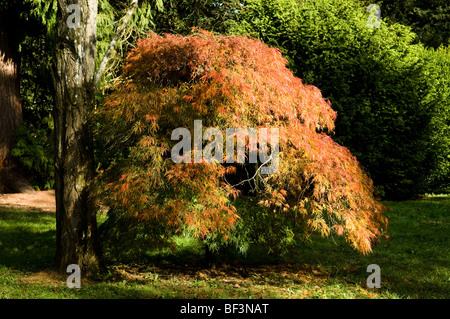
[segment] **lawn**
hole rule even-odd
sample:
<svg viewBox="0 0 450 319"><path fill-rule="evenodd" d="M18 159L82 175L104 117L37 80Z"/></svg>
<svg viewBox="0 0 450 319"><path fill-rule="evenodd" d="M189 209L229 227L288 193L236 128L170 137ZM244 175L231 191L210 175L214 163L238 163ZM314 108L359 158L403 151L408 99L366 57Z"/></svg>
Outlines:
<svg viewBox="0 0 450 319"><path fill-rule="evenodd" d="M191 240L180 238L176 251L154 250L148 263L111 264L100 278L82 278L82 287L78 289L69 289L66 284L67 276L55 274L51 269L55 248L55 214L46 212L16 210L0 208L0 298L144 298L351 298L381 298L385 299L424 298L450 298L450 196L432 196L427 199L384 203L392 209L388 213L390 238L379 242L373 253L365 256L355 251L340 238L324 238L314 237L309 245L299 244L297 252L283 259L261 255L251 251L246 258L221 264L211 268L202 267L202 250ZM369 264L378 264L381 270L381 289L369 289L365 283L369 274L366 270Z"/></svg>

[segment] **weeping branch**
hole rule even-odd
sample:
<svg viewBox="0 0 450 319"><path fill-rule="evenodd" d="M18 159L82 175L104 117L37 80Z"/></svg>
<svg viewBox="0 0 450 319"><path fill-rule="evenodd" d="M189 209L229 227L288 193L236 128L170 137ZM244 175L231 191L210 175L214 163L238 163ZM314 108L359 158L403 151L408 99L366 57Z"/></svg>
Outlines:
<svg viewBox="0 0 450 319"><path fill-rule="evenodd" d="M125 15L123 19L122 24L115 34L115 35L110 43L108 48L95 75L94 82L94 88L96 88L106 68L108 62L114 50L116 44L118 40L128 24L133 14L136 10L138 6L138 0L132 0L131 5Z"/></svg>
<svg viewBox="0 0 450 319"><path fill-rule="evenodd" d="M225 182L231 186L232 187L236 187L243 184L244 183L249 182L253 180L258 176L260 176L259 172L261 168L267 164L272 158L272 155L271 155L268 160L261 164L260 168L259 166L255 173L252 177L241 181L238 183L234 185L231 185L225 178Z"/></svg>

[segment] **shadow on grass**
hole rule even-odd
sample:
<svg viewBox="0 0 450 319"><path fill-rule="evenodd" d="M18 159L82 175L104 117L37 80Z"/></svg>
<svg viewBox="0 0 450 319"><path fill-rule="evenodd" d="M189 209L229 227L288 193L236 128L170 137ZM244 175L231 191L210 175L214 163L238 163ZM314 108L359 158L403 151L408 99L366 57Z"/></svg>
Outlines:
<svg viewBox="0 0 450 319"><path fill-rule="evenodd" d="M355 251L341 238L328 239L318 238L313 239L314 245L299 247L298 260L326 271L330 277L358 284L365 285L366 280L370 273L366 272L367 266L371 264L379 264L381 271L381 290L388 291L396 294L402 298L448 298L450 294L450 199L431 198L424 200L420 200L397 202L389 202L385 204L393 209L386 214L389 219L388 233L391 238L381 240L369 255L363 255Z"/></svg>
<svg viewBox="0 0 450 319"><path fill-rule="evenodd" d="M48 268L52 266L55 250L56 235L55 226L55 213L36 211L8 210L0 210L0 266L11 268L22 271L37 271Z"/></svg>
<svg viewBox="0 0 450 319"><path fill-rule="evenodd" d="M376 292L400 298L448 298L450 294L450 240L448 235L450 227L450 198L433 197L425 200L419 200L396 202L386 202L385 204L393 209L386 214L390 220L388 232L390 240L382 239L370 254L364 255L354 250L341 238L321 238L317 236L312 236L312 243L298 245L296 252L281 258L275 255L268 255L257 249L250 249L246 257L229 251L217 258L216 262L219 266L225 264L240 267L249 269L253 266L268 269L270 265L286 265L293 264L297 266L294 271L303 270L312 274L319 281L325 277L326 285L341 284L367 289L366 281L369 275L366 268L373 263L381 267L381 288ZM159 265L161 269L174 276L186 274L201 269L204 251L199 243L189 239L180 238L175 252L168 249L152 250L147 252L143 262ZM279 278L271 277L268 283L279 287ZM284 271L282 267L273 267L273 271Z"/></svg>
<svg viewBox="0 0 450 319"><path fill-rule="evenodd" d="M341 283L357 287L366 287L366 281L369 274L366 270L368 265L377 264L381 267L382 292L394 294L402 298L448 298L450 294L450 240L448 235L450 227L449 200L431 199L419 201L391 202L385 203L393 209L387 214L390 221L389 240L382 240L370 255L363 255L355 251L341 238L331 238L325 239L314 236L311 245L298 245L297 252L283 258L267 255L256 249L251 250L246 257L229 254L221 256L218 261L220 269L233 277L245 277L253 274L255 267L265 267L266 271L279 272L285 271L294 273L300 270L326 280L325 285ZM0 211L0 268L5 267L25 272L39 272L52 266L55 250L55 217L54 213L19 211ZM168 249L148 250L142 264L142 273L149 272L148 266L155 265L155 273L168 278L185 274L196 276L203 270L204 251L197 241L186 238L180 238L175 251ZM69 297L82 298L183 298L183 292L175 291L173 286L155 288L150 284L123 284L115 279L105 277L104 281L89 285L77 292L73 291L69 292ZM268 284L279 287L286 282L276 276L267 276ZM138 261L129 256L129 264ZM234 267L223 267L223 263ZM268 267L268 265L279 265L279 267Z"/></svg>

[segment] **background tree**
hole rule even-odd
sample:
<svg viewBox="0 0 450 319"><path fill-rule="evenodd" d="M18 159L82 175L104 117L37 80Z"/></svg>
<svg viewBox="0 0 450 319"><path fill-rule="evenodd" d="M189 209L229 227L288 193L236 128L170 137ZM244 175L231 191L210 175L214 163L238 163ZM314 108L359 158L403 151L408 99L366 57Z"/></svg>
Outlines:
<svg viewBox="0 0 450 319"><path fill-rule="evenodd" d="M20 94L22 103L23 115L23 121L19 127L17 133L17 142L16 147L12 150L12 154L20 163L23 168L24 174L33 187L40 189L53 189L54 185L54 157L53 128L54 126L52 114L53 106L53 93L52 78L48 68L51 62L51 56L47 53L50 51L45 42L45 26L36 24L35 29L41 29L35 34L31 33L27 33L20 45L21 65L20 70Z"/></svg>
<svg viewBox="0 0 450 319"><path fill-rule="evenodd" d="M378 2L382 11L382 16L387 22L404 24L411 27L414 32L418 35L418 40L428 47L438 48L442 43L445 47L450 44L450 6L447 0L434 0L430 1L420 0L403 0L399 1L389 0L384 0Z"/></svg>
<svg viewBox="0 0 450 319"><path fill-rule="evenodd" d="M24 32L20 15L24 7L21 1L0 1L0 112L1 116L0 121L0 193L9 192L21 192L33 190L20 170L18 163L12 155L12 151L15 146L17 141L16 136L19 126L23 119L22 110L22 105L20 95L20 66L21 62L20 58L19 45Z"/></svg>
<svg viewBox="0 0 450 319"><path fill-rule="evenodd" d="M172 0L166 4L164 12L156 16L154 20L154 31L158 33L171 33L187 35L195 27L219 33L226 33L230 25L235 19L237 14L241 8L241 2L237 0L227 0L218 2L213 0Z"/></svg>

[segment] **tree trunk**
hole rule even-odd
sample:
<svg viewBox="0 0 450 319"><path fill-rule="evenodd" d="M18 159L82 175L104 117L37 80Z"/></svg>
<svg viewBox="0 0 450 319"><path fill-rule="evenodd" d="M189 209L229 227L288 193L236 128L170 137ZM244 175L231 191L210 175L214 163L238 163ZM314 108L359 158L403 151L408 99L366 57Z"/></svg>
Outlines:
<svg viewBox="0 0 450 319"><path fill-rule="evenodd" d="M32 191L32 188L20 173L11 152L16 143L16 137L17 129L22 120L22 107L20 97L19 67L20 63L20 58L16 45L13 44L10 36L13 26L8 15L9 10L0 15L0 193L14 193Z"/></svg>
<svg viewBox="0 0 450 319"><path fill-rule="evenodd" d="M56 45L56 71L54 75L55 87L55 109L54 113L55 125L55 185L56 191L57 249L55 263L57 270L65 273L68 264L76 264L81 267L82 274L88 274L98 272L100 265L100 255L97 234L97 227L95 206L89 196L89 184L94 176L93 147L92 132L89 126L89 115L95 103L95 90L93 84L95 68L96 29L97 19L97 0L89 0L77 1L81 14L80 22L81 28L68 28L67 19L71 12L67 13L67 6L71 4L72 0L60 1Z"/></svg>

